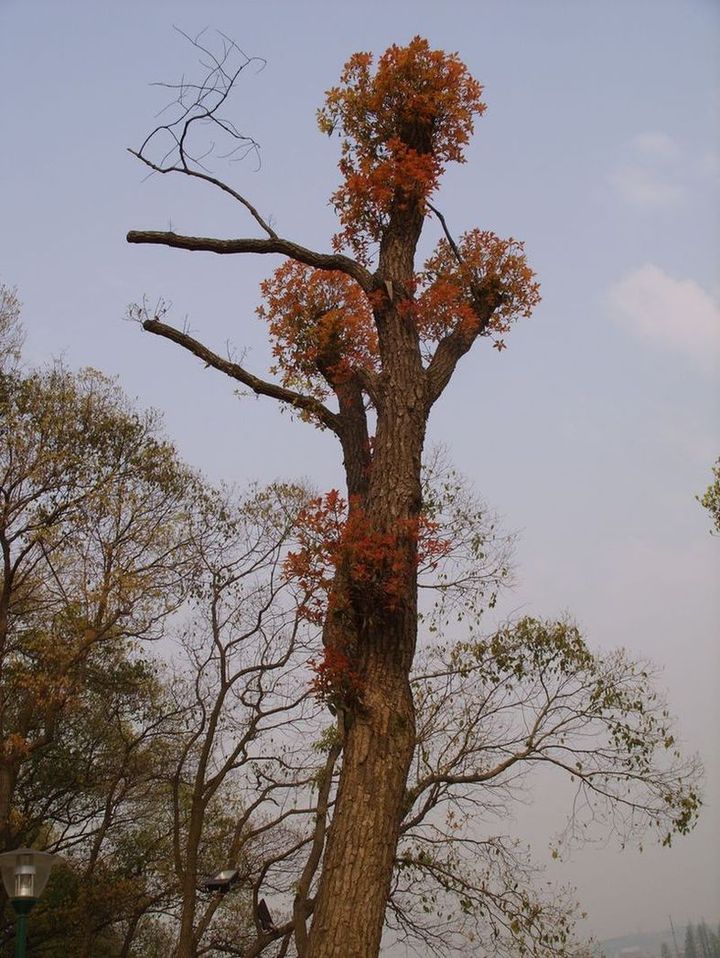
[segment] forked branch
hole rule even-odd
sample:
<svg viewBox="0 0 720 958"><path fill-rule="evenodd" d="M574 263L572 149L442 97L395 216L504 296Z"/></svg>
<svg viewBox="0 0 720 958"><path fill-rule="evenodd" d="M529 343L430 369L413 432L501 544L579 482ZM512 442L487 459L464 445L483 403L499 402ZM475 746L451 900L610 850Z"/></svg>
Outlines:
<svg viewBox="0 0 720 958"><path fill-rule="evenodd" d="M318 253L278 236L276 232L248 199L212 172L206 164L211 156L237 163L252 154L259 158L259 146L253 138L245 135L224 114L241 72L253 64L265 65L263 60L248 56L231 40L222 33L217 33L216 51L204 38L206 30L193 38L178 30L197 50L206 73L197 83L182 78L177 84L161 83L155 84L171 91L175 98L162 112L174 110L172 117L152 130L138 149L128 150L153 173L179 173L208 183L240 203L248 211L268 239L241 239L231 240L177 235L170 232L132 231L126 236L129 243L160 244L176 248L224 253L273 253L283 255L317 269L343 272L353 278L367 293L375 287L370 273L352 258L342 255ZM214 137L229 144L223 152L219 150ZM195 133L203 130L203 139L195 144Z"/></svg>
<svg viewBox="0 0 720 958"><path fill-rule="evenodd" d="M440 341L426 370L426 393L428 410L440 396L449 382L460 359L470 350L477 338L487 332L493 314L502 301L502 293L497 289L481 289L473 290L473 306L477 321L473 324L459 322L451 332Z"/></svg>

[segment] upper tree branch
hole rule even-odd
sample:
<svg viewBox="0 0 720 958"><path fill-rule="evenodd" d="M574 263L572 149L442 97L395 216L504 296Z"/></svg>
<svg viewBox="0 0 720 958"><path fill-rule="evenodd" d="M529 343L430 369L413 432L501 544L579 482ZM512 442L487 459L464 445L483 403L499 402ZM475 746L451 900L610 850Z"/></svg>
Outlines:
<svg viewBox="0 0 720 958"><path fill-rule="evenodd" d="M459 360L469 351L476 339L488 330L493 313L502 302L502 294L496 289L479 288L473 295L476 323L459 322L448 335L440 341L426 370L426 400L428 410L442 393L452 376Z"/></svg>
<svg viewBox="0 0 720 958"><path fill-rule="evenodd" d="M535 747L534 743L529 742L524 749L514 753L491 769L474 769L464 773L454 774L448 771L439 770L426 775L411 789L407 791L404 802L406 814L410 812L420 796L429 788L435 785L472 785L483 784L496 778L516 764L531 758ZM423 808L419 814L404 822L401 831L405 832L420 823L433 805Z"/></svg>
<svg viewBox="0 0 720 958"><path fill-rule="evenodd" d="M493 313L502 300L496 291L489 290L473 284L472 289L473 306L478 322L470 327L467 323L459 323L438 345L427 370L427 404L429 409L442 393L453 374L458 361L472 346L477 338L486 331ZM427 202L427 206L440 223L453 256L460 267L464 265L464 259L443 215L433 204Z"/></svg>
<svg viewBox="0 0 720 958"><path fill-rule="evenodd" d="M277 238L277 234L262 217L257 210L246 198L220 179L208 173L190 168L186 165L161 166L153 162L136 150L128 147L128 152L154 171L163 174L175 172L199 179L212 185L229 195L245 207L267 235L272 238Z"/></svg>
<svg viewBox="0 0 720 958"><path fill-rule="evenodd" d="M192 251L204 251L222 254L247 253L266 254L271 253L283 255L317 269L342 272L354 279L365 292L371 292L376 284L371 274L360 264L351 258L341 254L325 254L316 252L291 241L275 236L264 239L247 238L231 239L188 236L166 231L144 231L132 230L127 235L127 242L135 244L147 244L162 245Z"/></svg>
<svg viewBox="0 0 720 958"><path fill-rule="evenodd" d="M260 379L247 371L238 364L223 358L189 335L157 319L147 319L142 322L143 328L147 331L171 340L202 360L208 365L217 369L248 387L258 395L267 396L295 408L307 411L323 424L337 434L340 428L339 417L316 399Z"/></svg>
<svg viewBox="0 0 720 958"><path fill-rule="evenodd" d="M225 192L245 207L269 237L277 235L247 199L211 173L203 162L216 151L216 138L228 145L221 158L237 161L254 152L259 158L259 146L253 138L241 133L232 121L220 112L227 105L241 72L254 63L264 64L265 60L245 55L233 41L219 32L207 41L203 40L206 30L193 37L176 28L177 32L192 44L200 55L200 62L207 72L197 83L183 79L177 83L163 83L153 84L171 90L175 99L160 112L172 111L172 117L151 131L137 150L129 149L130 153L156 173L179 173L205 181ZM205 144L199 157L190 142L196 129L204 132ZM208 126L213 134L207 137Z"/></svg>
<svg viewBox="0 0 720 958"><path fill-rule="evenodd" d="M463 259L458 247L449 229L444 216L434 205L427 201L426 204L428 208L436 217L439 221L445 234L446 238L455 258L459 265L463 265Z"/></svg>

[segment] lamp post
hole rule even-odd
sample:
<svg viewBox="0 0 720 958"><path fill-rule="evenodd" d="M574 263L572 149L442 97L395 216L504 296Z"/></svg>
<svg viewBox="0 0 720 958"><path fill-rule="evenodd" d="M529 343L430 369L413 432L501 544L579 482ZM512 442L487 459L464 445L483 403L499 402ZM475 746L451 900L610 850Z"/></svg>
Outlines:
<svg viewBox="0 0 720 958"><path fill-rule="evenodd" d="M43 892L52 867L58 856L28 848L20 848L0 854L0 869L4 886L17 917L15 958L26 958L27 916Z"/></svg>

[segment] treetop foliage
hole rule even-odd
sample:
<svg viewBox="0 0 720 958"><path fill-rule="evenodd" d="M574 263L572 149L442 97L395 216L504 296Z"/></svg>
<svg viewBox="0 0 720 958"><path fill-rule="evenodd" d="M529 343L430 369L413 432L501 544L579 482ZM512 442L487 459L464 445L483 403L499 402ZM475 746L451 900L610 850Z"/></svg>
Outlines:
<svg viewBox="0 0 720 958"><path fill-rule="evenodd" d="M347 62L341 76L341 85L327 91L325 106L318 111L318 125L328 135L337 130L343 137L340 169L344 182L331 197L343 228L337 238L338 247L349 245L360 258L366 258L369 244L380 242L394 206L410 206L430 200L448 162L464 162L464 149L473 133L474 119L485 111L481 85L473 78L457 55L431 49L426 39L416 36L405 48L393 44L379 58L374 73L371 53L355 53Z"/></svg>
<svg viewBox="0 0 720 958"><path fill-rule="evenodd" d="M325 107L318 112L321 130L343 135L339 167L344 182L331 197L343 228L334 240L338 249L349 246L364 264L369 264L372 247L397 230L405 215L421 220L433 210L430 202L448 162L464 162L464 149L473 131L474 118L482 114L481 88L455 54L432 51L427 41L416 36L407 47L392 46L379 58L375 71L371 54L355 54L347 63L339 86L328 90ZM275 360L285 386L304 389L320 400L358 375L378 374L382 368L374 311L382 307L386 289L363 290L347 272L319 269L291 258L260 286L264 301L257 314L268 322ZM493 336L496 349L506 347L500 335L508 332L516 317L529 317L540 299L539 285L525 258L522 242L501 239L489 230L472 229L454 240L446 230L431 256L398 293L398 311L417 329L426 361L430 360L438 343L455 330L470 340L478 333L478 315L488 301L494 304L484 334Z"/></svg>

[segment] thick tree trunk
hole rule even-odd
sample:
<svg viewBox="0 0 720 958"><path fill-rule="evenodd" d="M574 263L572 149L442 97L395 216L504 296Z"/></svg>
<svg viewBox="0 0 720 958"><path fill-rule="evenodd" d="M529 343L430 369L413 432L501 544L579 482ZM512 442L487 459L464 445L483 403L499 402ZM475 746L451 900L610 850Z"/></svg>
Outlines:
<svg viewBox="0 0 720 958"><path fill-rule="evenodd" d="M175 958L195 958L196 953L194 937L195 897L195 889L189 879L187 873L182 886L182 905L180 929L175 952Z"/></svg>
<svg viewBox="0 0 720 958"><path fill-rule="evenodd" d="M379 952L386 906L392 879L407 777L415 745L415 714L409 679L417 637L417 539L412 527L421 509L420 467L426 420L424 384L415 328L390 308L378 322L385 355L383 400L380 405L368 489L363 508L374 531L397 536L398 561L393 576L401 568L402 584L392 597L351 586L356 633L353 637L355 663L363 680L362 702L349 717L337 798L321 875L309 939L308 958L376 958Z"/></svg>
<svg viewBox="0 0 720 958"><path fill-rule="evenodd" d="M385 655L374 655L368 666L368 688L362 713L355 716L346 737L344 759L335 811L309 938L308 958L374 958L378 955L400 824L400 814L407 776L415 741L415 717L407 670L401 662L388 662Z"/></svg>

